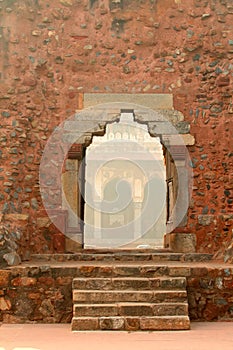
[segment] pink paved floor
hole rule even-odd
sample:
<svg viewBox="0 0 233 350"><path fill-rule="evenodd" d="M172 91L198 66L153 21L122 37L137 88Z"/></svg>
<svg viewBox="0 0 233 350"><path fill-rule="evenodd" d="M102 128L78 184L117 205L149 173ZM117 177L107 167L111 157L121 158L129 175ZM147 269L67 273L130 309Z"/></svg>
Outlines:
<svg viewBox="0 0 233 350"><path fill-rule="evenodd" d="M63 325L59 324L53 325L5 325L0 326L0 350L71 350L75 349L80 350L94 350L98 349L105 350L114 350L118 349L123 350L185 350L233 350L233 322L229 323L225 322L217 323L192 323L192 330L188 331L159 332L149 333L134 333L112 332L83 332L71 333L70 329L70 325Z"/></svg>

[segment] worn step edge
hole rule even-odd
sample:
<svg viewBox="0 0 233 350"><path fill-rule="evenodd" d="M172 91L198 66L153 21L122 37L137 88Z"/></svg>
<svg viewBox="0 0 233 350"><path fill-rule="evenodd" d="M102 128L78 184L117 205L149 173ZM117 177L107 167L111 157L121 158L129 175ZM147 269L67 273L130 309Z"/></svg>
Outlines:
<svg viewBox="0 0 233 350"><path fill-rule="evenodd" d="M195 262L202 261L207 261L212 260L213 254L198 253L175 253L167 251L161 251L159 252L155 250L122 250L111 251L107 250L103 251L92 249L94 250L84 250L79 253L53 254L34 254L30 257L35 260L50 261L58 261L62 262L67 261L125 261L123 260L130 261L140 260L149 261L182 261L180 262L191 261Z"/></svg>
<svg viewBox="0 0 233 350"><path fill-rule="evenodd" d="M184 303L122 303L100 304L74 304L73 309L73 315L76 317L86 317L91 316L95 317L108 316L188 316L188 302Z"/></svg>
<svg viewBox="0 0 233 350"><path fill-rule="evenodd" d="M138 280L186 280L186 278L182 276L165 276L147 277L128 276L122 276L120 277L75 277L73 280L73 282L83 280L123 280L133 280L131 281Z"/></svg>
<svg viewBox="0 0 233 350"><path fill-rule="evenodd" d="M186 277L190 275L191 268L182 266L170 266L163 264L142 264L138 265L134 264L132 265L124 263L125 264L103 264L99 265L94 263L90 264L83 264L80 266L76 266L76 277L101 277L107 277L111 278L122 277L160 277L164 276L169 277Z"/></svg>
<svg viewBox="0 0 233 350"><path fill-rule="evenodd" d="M106 290L113 289L120 289L139 290L146 289L144 290L157 289L175 289L173 290L182 289L186 289L186 277L167 277L161 276L163 277L148 277L144 278L140 277L127 277L105 278L88 278L90 277L82 278L73 278L72 288L77 290L80 289L102 289Z"/></svg>
<svg viewBox="0 0 233 350"><path fill-rule="evenodd" d="M124 317L120 316L116 317L110 317L73 317L71 326L73 331L88 331L105 330L138 331L142 330L143 331L179 330L190 330L190 320L188 316L162 316L144 317L146 316L138 317L130 317L128 316Z"/></svg>
<svg viewBox="0 0 233 350"><path fill-rule="evenodd" d="M73 302L79 302L85 303L89 302L98 303L102 303L106 300L107 303L112 302L141 302L145 301L152 302L164 302L167 300L176 302L177 300L183 301L187 300L187 290L161 290L153 291L149 290L145 291L141 290L123 290L125 291L119 290L110 290L106 291L100 290L73 290Z"/></svg>

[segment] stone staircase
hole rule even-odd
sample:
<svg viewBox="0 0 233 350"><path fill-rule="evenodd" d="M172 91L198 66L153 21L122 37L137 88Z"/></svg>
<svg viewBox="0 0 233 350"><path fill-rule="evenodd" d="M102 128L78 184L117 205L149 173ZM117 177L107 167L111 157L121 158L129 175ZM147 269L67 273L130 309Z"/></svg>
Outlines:
<svg viewBox="0 0 233 350"><path fill-rule="evenodd" d="M84 249L77 253L59 254L36 254L32 257L37 264L53 264L58 267L62 266L67 268L73 277L73 308L72 331L112 330L135 331L143 330L147 331L164 330L186 330L190 328L186 287L186 276L189 276L190 270L187 264L206 262L212 259L212 254L186 253L174 253L164 249L159 250L147 249L122 249L118 250L104 249Z"/></svg>
<svg viewBox="0 0 233 350"><path fill-rule="evenodd" d="M190 322L188 314L188 305L186 287L186 277L169 276L169 268L165 265L148 264L121 260L120 264L115 261L111 263L90 262L85 264L85 261L77 270L77 276L73 281L73 308L72 331L112 330L137 331L174 330L186 330L190 328Z"/></svg>

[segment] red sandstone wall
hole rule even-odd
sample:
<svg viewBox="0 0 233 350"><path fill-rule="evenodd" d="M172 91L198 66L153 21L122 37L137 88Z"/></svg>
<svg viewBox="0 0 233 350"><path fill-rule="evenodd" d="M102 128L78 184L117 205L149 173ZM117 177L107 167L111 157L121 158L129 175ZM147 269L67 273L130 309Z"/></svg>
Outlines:
<svg viewBox="0 0 233 350"><path fill-rule="evenodd" d="M12 227L19 226L23 234L21 251L47 252L60 249L53 235L56 231L44 218L38 183L38 169L44 146L53 128L77 109L82 107L82 93L88 92L149 93L172 93L174 97L174 108L182 112L191 125L191 133L196 137L196 145L190 148L195 179L193 196L186 231L197 233L198 251L214 252L219 249L224 241L230 240L232 234L233 190L232 160L233 155L232 138L233 115L232 86L233 60L233 5L231 0L88 0L31 0L25 1L5 0L0 3L0 39L1 57L0 80L0 113L1 117L0 138L0 207L3 214L23 214L10 220Z"/></svg>
<svg viewBox="0 0 233 350"><path fill-rule="evenodd" d="M0 286L1 290L0 299L0 322L9 323L28 323L32 322L41 323L70 323L72 316L72 281L74 276L77 275L77 267L72 267L68 268L47 266L31 267L24 267L23 266L0 271ZM187 287L190 319L193 321L232 321L233 315L232 289L233 287L233 272L231 268L185 267L170 267L169 273L180 271L178 275L187 277ZM85 265L80 275L86 276L87 272Z"/></svg>

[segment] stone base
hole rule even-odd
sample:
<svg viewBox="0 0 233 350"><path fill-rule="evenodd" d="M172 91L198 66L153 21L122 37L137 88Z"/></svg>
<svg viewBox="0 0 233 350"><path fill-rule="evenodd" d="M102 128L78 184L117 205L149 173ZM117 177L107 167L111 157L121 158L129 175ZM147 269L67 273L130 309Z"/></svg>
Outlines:
<svg viewBox="0 0 233 350"><path fill-rule="evenodd" d="M81 249L82 251L82 244L76 240L77 238L77 234L69 234L69 238L68 236L66 236L65 241L65 251L69 253L75 253L80 251Z"/></svg>
<svg viewBox="0 0 233 350"><path fill-rule="evenodd" d="M169 249L173 251L171 252L182 253L192 253L196 252L196 235L191 233L169 233L164 236L164 247Z"/></svg>
<svg viewBox="0 0 233 350"><path fill-rule="evenodd" d="M107 317L87 317L73 318L72 323L72 331L94 331L99 330L114 331L118 331L122 330L127 331L148 331L183 330L190 330L190 321L188 316L161 316L141 316L143 317L137 316L132 317L126 316L109 316Z"/></svg>

